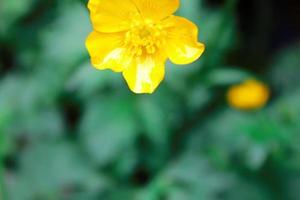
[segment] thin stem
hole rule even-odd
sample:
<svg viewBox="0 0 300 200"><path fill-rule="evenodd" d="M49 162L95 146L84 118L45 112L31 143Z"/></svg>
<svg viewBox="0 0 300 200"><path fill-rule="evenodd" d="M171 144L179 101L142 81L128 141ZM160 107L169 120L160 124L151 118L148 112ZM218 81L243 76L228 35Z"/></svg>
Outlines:
<svg viewBox="0 0 300 200"><path fill-rule="evenodd" d="M4 185L4 169L2 161L3 161L2 155L0 155L0 200L4 199L3 200L7 198L5 198Z"/></svg>
<svg viewBox="0 0 300 200"><path fill-rule="evenodd" d="M0 125L0 200L7 200L8 198L5 181L5 172L4 159L7 152L9 148L8 136L6 135L4 130L5 130L6 125L10 123L11 119L8 114L7 116L6 114L6 120L1 120L2 123Z"/></svg>

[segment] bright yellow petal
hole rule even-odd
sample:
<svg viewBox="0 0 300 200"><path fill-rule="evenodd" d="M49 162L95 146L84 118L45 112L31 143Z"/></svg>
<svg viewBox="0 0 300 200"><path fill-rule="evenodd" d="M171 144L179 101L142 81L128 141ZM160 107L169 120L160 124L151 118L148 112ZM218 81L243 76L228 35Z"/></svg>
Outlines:
<svg viewBox="0 0 300 200"><path fill-rule="evenodd" d="M164 26L169 27L166 28L168 35L167 33L166 51L168 56L173 63L178 64L188 64L195 61L201 56L205 49L204 44L198 42L198 29L196 25L188 20L181 17L173 16L168 19L164 21Z"/></svg>
<svg viewBox="0 0 300 200"><path fill-rule="evenodd" d="M165 18L173 14L179 7L179 0L132 0L135 4L143 17L155 20L160 20Z"/></svg>
<svg viewBox="0 0 300 200"><path fill-rule="evenodd" d="M86 46L88 50L91 57L91 61L93 66L98 69L111 69L116 72L120 72L126 67L126 63L129 63L130 61L126 55L126 50L122 47L124 36L122 33L101 33L94 31L88 37L86 41Z"/></svg>
<svg viewBox="0 0 300 200"><path fill-rule="evenodd" d="M162 59L157 57L152 56L148 56L144 58L135 58L129 67L123 71L123 75L130 89L135 93L153 93L163 79L164 77L165 72L165 68L164 64L166 59Z"/></svg>
<svg viewBox="0 0 300 200"><path fill-rule="evenodd" d="M131 22L132 18L136 17L138 15L138 11L134 3L130 0L89 0L88 7L90 11L90 15L91 19L94 29L100 32L114 32L123 31L129 29Z"/></svg>

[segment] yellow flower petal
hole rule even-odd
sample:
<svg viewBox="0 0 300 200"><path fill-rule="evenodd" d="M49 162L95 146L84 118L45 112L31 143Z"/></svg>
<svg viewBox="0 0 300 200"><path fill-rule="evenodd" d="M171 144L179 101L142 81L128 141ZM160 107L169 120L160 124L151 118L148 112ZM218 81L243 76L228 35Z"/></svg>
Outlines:
<svg viewBox="0 0 300 200"><path fill-rule="evenodd" d="M145 18L148 18L154 20L160 20L165 18L171 15L178 9L179 5L179 0L131 0L134 2L142 16Z"/></svg>
<svg viewBox="0 0 300 200"><path fill-rule="evenodd" d="M133 92L138 93L153 93L154 91L163 79L164 77L165 72L165 68L164 63L166 59L162 59L156 56L151 56L147 55L149 56L135 58L129 67L123 71L123 75L129 87Z"/></svg>
<svg viewBox="0 0 300 200"><path fill-rule="evenodd" d="M91 19L94 29L100 32L115 32L127 30L130 28L131 21L133 17L139 15L136 7L131 0L89 0L88 7L90 11L90 15Z"/></svg>
<svg viewBox="0 0 300 200"><path fill-rule="evenodd" d="M168 27L167 30L168 34L167 35L166 50L167 54L172 62L176 64L187 64L193 62L199 58L202 54L204 52L205 48L204 44L198 42L198 29L196 25L188 20L181 17L173 16L164 21L164 26Z"/></svg>
<svg viewBox="0 0 300 200"><path fill-rule="evenodd" d="M86 46L88 50L91 57L91 61L93 66L98 69L111 69L116 72L120 72L126 67L126 63L131 62L127 55L126 50L122 48L122 44L124 39L124 33L109 33L111 34L95 32L94 30L88 37L86 41Z"/></svg>

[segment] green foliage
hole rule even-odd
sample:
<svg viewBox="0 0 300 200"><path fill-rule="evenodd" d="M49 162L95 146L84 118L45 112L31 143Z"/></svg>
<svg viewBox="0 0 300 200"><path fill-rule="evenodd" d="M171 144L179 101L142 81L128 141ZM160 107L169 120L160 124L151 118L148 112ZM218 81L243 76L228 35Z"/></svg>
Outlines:
<svg viewBox="0 0 300 200"><path fill-rule="evenodd" d="M0 2L0 42L1 46L0 73L0 195L4 195L3 200L121 200L159 200L163 199L174 200L253 200L280 199L295 200L300 198L299 186L300 182L300 148L298 142L300 138L300 84L299 80L300 44L296 44L278 52L268 61L269 65L259 74L255 71L228 61L228 57L238 60L232 52L240 45L236 13L236 1L228 0L220 7L211 7L202 0L182 0L178 14L193 20L200 28L200 40L206 44L206 50L203 56L196 62L184 67L177 66L167 63L165 80L153 95L136 95L131 93L119 74L108 71L99 71L91 67L88 55L84 45L86 37L92 29L85 1L56 0L52 1L30 0L25 1L5 0ZM265 108L255 111L239 111L229 107L225 101L226 87L252 77L261 77L273 88L273 97Z"/></svg>

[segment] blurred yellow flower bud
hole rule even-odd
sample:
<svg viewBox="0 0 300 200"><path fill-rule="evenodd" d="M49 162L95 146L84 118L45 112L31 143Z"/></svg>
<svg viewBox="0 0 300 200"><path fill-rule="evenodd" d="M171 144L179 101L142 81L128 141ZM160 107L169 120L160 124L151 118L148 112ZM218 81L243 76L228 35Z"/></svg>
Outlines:
<svg viewBox="0 0 300 200"><path fill-rule="evenodd" d="M257 109L263 107L267 102L270 96L270 91L268 87L264 84L254 79L248 79L240 84L230 87L227 94L227 100L229 104L233 107L238 109L245 110Z"/></svg>

